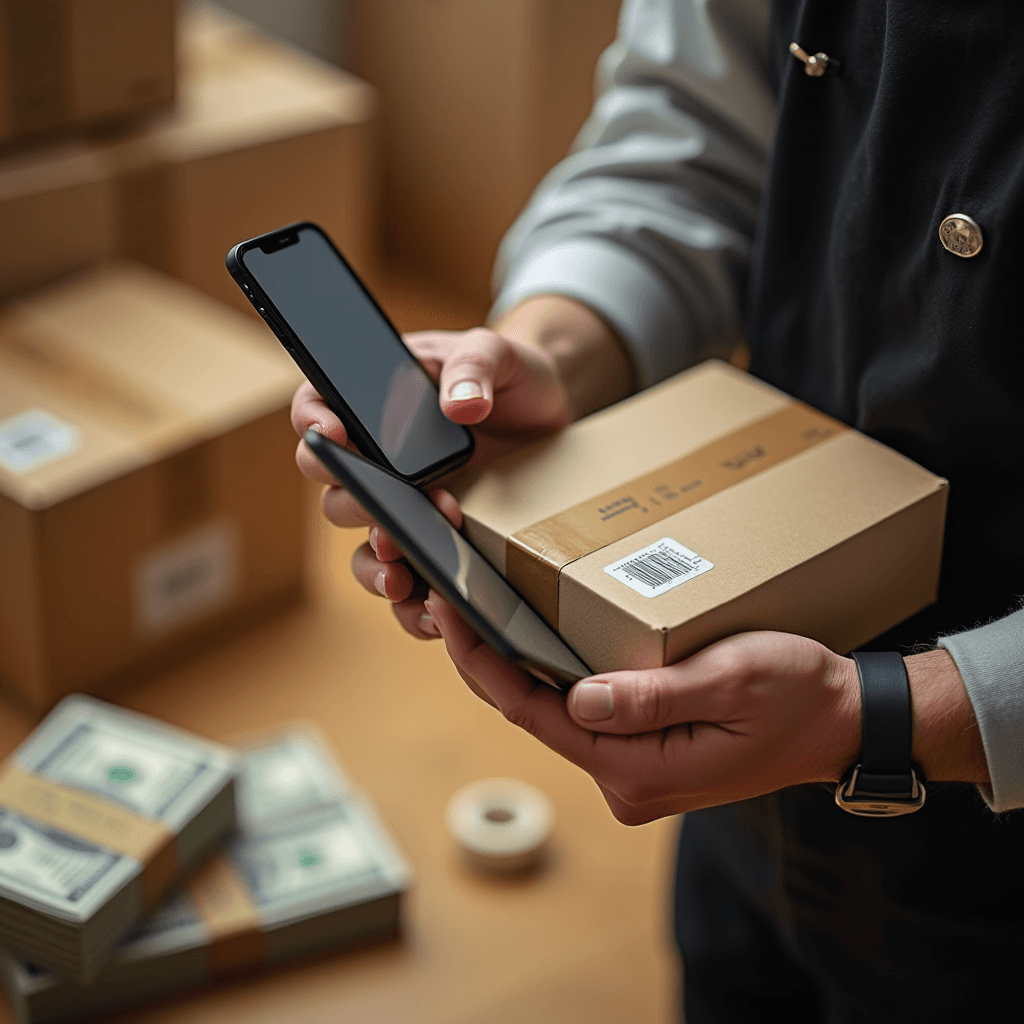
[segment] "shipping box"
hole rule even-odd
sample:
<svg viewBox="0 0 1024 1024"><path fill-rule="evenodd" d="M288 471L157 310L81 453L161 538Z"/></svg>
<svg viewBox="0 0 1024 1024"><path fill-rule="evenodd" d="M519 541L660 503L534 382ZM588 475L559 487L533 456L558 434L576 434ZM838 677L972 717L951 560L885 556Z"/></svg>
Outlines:
<svg viewBox="0 0 1024 1024"><path fill-rule="evenodd" d="M365 83L261 35L247 23L209 6L195 5L182 18L180 37L182 68L179 103L174 112L123 138L76 148L50 146L36 152L0 160L0 294L10 294L111 253L145 261L252 315L252 310L224 269L225 252L238 241L302 218L317 221L328 231L360 272L373 282L380 262L373 133L374 93Z"/></svg>
<svg viewBox="0 0 1024 1024"><path fill-rule="evenodd" d="M171 103L175 93L175 0L0 0L0 142L44 132L125 119Z"/></svg>
<svg viewBox="0 0 1024 1024"><path fill-rule="evenodd" d="M300 591L302 563L302 497L287 406L299 376L285 354L261 343L262 325L149 268L107 264L0 309L0 674L4 686L41 711L72 690L104 694L146 669L175 658L272 607L295 600Z"/></svg>
<svg viewBox="0 0 1024 1024"><path fill-rule="evenodd" d="M380 90L383 113L386 233L396 256L459 292L486 303L490 294L490 276L497 244L545 173L565 156L591 108L597 59L614 38L620 0L450 0L428 3L418 0L353 0L350 17L354 42L354 71Z"/></svg>
<svg viewBox="0 0 1024 1024"><path fill-rule="evenodd" d="M947 483L890 449L724 363L711 360L463 478L455 489L463 508L467 535L531 602L595 671L662 666L679 660L711 642L740 631L766 629L802 633L844 654L933 602L937 591L947 491Z"/></svg>

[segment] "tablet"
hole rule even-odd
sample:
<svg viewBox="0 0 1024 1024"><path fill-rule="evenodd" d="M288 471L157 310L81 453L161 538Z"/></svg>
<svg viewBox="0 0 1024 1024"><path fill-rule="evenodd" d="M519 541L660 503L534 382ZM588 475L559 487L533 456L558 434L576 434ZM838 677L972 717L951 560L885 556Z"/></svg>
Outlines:
<svg viewBox="0 0 1024 1024"><path fill-rule="evenodd" d="M325 466L393 538L414 569L451 604L482 639L503 656L556 688L566 690L578 679L594 674L528 603L450 523L421 490L311 429L305 436L306 443Z"/></svg>

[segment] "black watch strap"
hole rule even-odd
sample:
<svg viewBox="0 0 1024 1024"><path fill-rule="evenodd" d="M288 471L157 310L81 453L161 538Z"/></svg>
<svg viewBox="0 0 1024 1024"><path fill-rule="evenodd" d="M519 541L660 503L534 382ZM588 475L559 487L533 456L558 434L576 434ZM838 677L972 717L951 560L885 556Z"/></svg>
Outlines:
<svg viewBox="0 0 1024 1024"><path fill-rule="evenodd" d="M836 803L850 813L868 816L893 816L911 813L923 806L926 794L925 784L921 771L912 761L912 711L909 681L903 657L895 652L856 652L852 655L859 676L862 700L862 743L860 760L846 775L836 790Z"/></svg>

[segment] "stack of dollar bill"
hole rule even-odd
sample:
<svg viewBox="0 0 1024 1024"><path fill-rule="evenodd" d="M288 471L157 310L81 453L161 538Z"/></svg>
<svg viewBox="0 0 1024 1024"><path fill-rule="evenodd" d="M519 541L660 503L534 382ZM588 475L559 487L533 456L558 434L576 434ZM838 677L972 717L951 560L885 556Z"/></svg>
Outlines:
<svg viewBox="0 0 1024 1024"><path fill-rule="evenodd" d="M243 749L239 783L239 830L184 888L127 939L94 983L85 989L58 979L43 970L0 952L0 973L21 1024L81 1020L123 1005L193 986L242 967L272 963L392 933L399 927L399 899L409 882L409 870L366 800L349 784L314 733L306 727L292 727L274 736L253 741Z"/></svg>
<svg viewBox="0 0 1024 1024"><path fill-rule="evenodd" d="M234 826L236 754L229 749L104 702L76 695L63 700L0 769L0 947L80 983L90 980L110 958L116 946L167 892L206 859Z"/></svg>

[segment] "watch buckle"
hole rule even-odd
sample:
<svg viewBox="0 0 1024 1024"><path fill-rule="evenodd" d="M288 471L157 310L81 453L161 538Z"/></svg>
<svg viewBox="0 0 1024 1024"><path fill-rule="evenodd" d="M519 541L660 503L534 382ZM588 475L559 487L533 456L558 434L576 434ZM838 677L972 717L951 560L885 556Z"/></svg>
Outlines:
<svg viewBox="0 0 1024 1024"><path fill-rule="evenodd" d="M856 796L856 787L862 765L857 765L852 771L848 779L840 782L835 791L835 800L838 806L849 813L861 816L878 817L894 817L916 812L925 804L926 788L923 781L919 779L915 769L910 769L911 783L911 791L908 797L887 799L880 796Z"/></svg>

